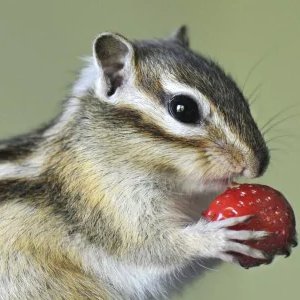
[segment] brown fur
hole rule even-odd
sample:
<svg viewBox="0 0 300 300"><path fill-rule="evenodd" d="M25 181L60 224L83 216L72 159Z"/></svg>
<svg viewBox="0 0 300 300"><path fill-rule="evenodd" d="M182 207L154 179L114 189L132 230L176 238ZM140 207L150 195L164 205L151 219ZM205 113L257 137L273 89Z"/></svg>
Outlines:
<svg viewBox="0 0 300 300"><path fill-rule="evenodd" d="M182 29L170 39L132 43L121 36L108 33L101 35L94 44L93 72L101 75L97 80L99 87L92 81L83 92L80 88L66 103L63 113L54 121L40 130L10 141L4 141L0 146L0 262L0 295L5 299L59 299L63 300L90 299L159 299L174 289L178 270L182 270L198 259L216 257L223 258L228 241L223 228L211 229L207 223L199 219L201 210L209 199L206 188L207 182L241 172L246 161L253 177L263 172L268 162L268 153L263 139L251 115L247 104L233 81L214 63L189 50L186 30ZM160 78L162 72L171 78L199 90L210 103L211 114L200 123L186 125L185 130L193 130L191 135L177 134L166 122L171 94L165 91ZM213 121L214 115L227 126L240 144L231 141ZM149 104L155 113L148 113ZM250 150L243 153L243 147ZM116 100L119 90L121 96Z"/></svg>

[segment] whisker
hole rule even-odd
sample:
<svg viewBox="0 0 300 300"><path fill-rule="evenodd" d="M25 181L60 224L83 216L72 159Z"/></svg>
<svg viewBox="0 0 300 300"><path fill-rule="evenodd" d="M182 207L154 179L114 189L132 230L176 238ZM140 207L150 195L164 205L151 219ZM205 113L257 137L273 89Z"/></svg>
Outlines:
<svg viewBox="0 0 300 300"><path fill-rule="evenodd" d="M288 116L270 125L267 129L263 130L262 131L263 136L265 136L270 130L275 128L277 126L293 118L298 117L300 116L300 114L294 114L289 116Z"/></svg>
<svg viewBox="0 0 300 300"><path fill-rule="evenodd" d="M269 55L269 53L267 53L263 55L250 69L245 79L244 83L242 87L242 90L243 92L248 81L253 73L262 62L266 59L267 55Z"/></svg>
<svg viewBox="0 0 300 300"><path fill-rule="evenodd" d="M261 127L261 131L262 130L267 126L274 120L281 115L291 109L296 107L300 105L300 103L295 103L297 104L294 104L285 108L274 115Z"/></svg>
<svg viewBox="0 0 300 300"><path fill-rule="evenodd" d="M250 94L248 97L248 99L250 99L261 89L263 84L261 83L259 83Z"/></svg>
<svg viewBox="0 0 300 300"><path fill-rule="evenodd" d="M269 148L270 153L271 152L275 152L281 150L280 148Z"/></svg>
<svg viewBox="0 0 300 300"><path fill-rule="evenodd" d="M267 140L266 139L266 143L267 143L277 140L281 138L286 138L284 137L289 138L296 138L296 135L288 134L290 135L281 135L273 137Z"/></svg>
<svg viewBox="0 0 300 300"><path fill-rule="evenodd" d="M269 148L269 151L271 152L275 152L278 151L276 152L281 151L287 151L281 148Z"/></svg>
<svg viewBox="0 0 300 300"><path fill-rule="evenodd" d="M261 83L257 85L253 91L249 96L249 100L248 102L251 107L257 100L260 95L260 90L262 86L262 83Z"/></svg>
<svg viewBox="0 0 300 300"><path fill-rule="evenodd" d="M253 106L255 102L259 99L260 95L260 92L256 95L255 96L252 100L252 101L248 103L250 104L248 105Z"/></svg>

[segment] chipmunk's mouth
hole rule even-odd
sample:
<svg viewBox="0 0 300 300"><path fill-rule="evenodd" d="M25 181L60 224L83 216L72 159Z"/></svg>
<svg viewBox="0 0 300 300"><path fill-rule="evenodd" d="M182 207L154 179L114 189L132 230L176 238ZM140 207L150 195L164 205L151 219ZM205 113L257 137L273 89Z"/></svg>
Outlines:
<svg viewBox="0 0 300 300"><path fill-rule="evenodd" d="M216 185L216 184L220 185L224 185L229 186L231 183L233 179L230 177L222 177L220 178L209 179L205 180L206 185L207 184Z"/></svg>
<svg viewBox="0 0 300 300"><path fill-rule="evenodd" d="M230 186L234 184L234 183L237 179L240 176L235 175L235 176L222 177L218 178L213 178L204 180L204 184L208 186L214 187L218 189L225 189Z"/></svg>

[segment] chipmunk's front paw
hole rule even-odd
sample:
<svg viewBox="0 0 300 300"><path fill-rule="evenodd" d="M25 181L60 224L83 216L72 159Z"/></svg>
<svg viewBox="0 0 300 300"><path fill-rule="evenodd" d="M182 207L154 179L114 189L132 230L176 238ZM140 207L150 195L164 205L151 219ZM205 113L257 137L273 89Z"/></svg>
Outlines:
<svg viewBox="0 0 300 300"><path fill-rule="evenodd" d="M232 254L229 254L233 252L260 259L264 259L268 258L266 254L259 250L253 248L238 241L258 240L264 238L268 236L268 232L264 231L239 230L233 230L227 227L230 227L247 221L252 216L244 216L242 217L237 217L229 218L225 220L209 222L203 224L200 220L199 225L199 230L203 236L203 247L206 246L203 250L209 252L205 254L209 257L213 257L218 258L224 261L231 262L238 262Z"/></svg>

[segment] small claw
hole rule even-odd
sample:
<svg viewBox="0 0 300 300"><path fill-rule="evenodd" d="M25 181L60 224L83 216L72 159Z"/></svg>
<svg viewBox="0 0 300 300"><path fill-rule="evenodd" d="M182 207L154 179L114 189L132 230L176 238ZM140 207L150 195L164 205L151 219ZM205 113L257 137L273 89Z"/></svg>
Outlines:
<svg viewBox="0 0 300 300"><path fill-rule="evenodd" d="M284 255L286 259L288 257L289 257L291 253L290 249L286 248L287 249L282 249L277 252L276 254L279 255Z"/></svg>
<svg viewBox="0 0 300 300"><path fill-rule="evenodd" d="M265 257L266 262L267 260L266 264L271 263L274 257L274 256L265 252L263 252L263 254Z"/></svg>
<svg viewBox="0 0 300 300"><path fill-rule="evenodd" d="M297 240L295 237L291 242L292 247L296 247L298 244Z"/></svg>
<svg viewBox="0 0 300 300"><path fill-rule="evenodd" d="M289 257L291 253L290 249L288 249L284 250L284 252L285 258Z"/></svg>
<svg viewBox="0 0 300 300"><path fill-rule="evenodd" d="M251 268L248 266L246 266L240 263L240 266L247 270Z"/></svg>
<svg viewBox="0 0 300 300"><path fill-rule="evenodd" d="M274 258L275 257L270 256L269 257L266 261L265 264L267 265L271 264Z"/></svg>

